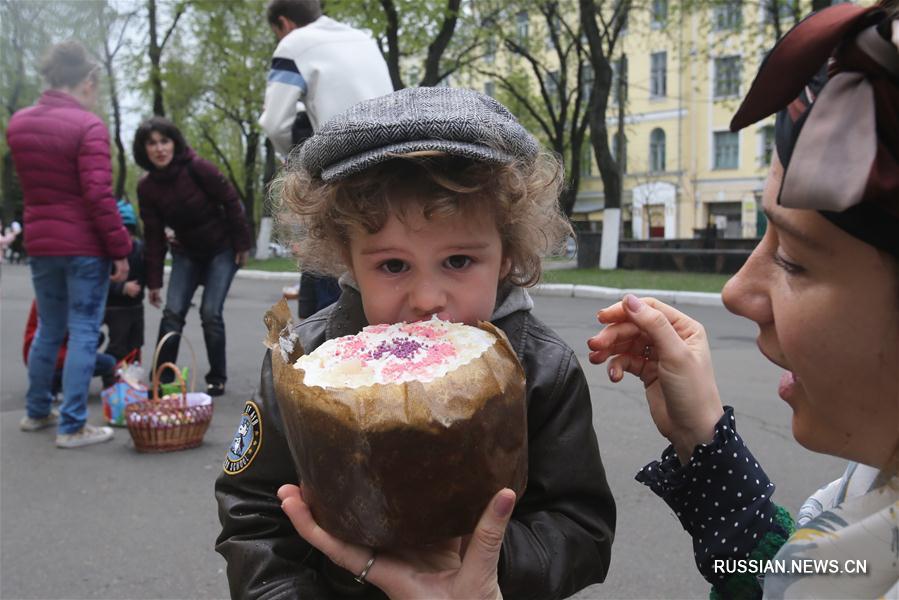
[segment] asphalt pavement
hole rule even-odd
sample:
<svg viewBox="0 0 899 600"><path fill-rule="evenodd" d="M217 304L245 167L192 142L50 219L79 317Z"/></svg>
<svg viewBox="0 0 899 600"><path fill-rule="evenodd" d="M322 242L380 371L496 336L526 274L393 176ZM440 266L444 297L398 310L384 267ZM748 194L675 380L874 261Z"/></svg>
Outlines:
<svg viewBox="0 0 899 600"><path fill-rule="evenodd" d="M212 550L219 527L212 488L244 404L258 384L265 310L279 299L284 282L236 278L225 306L229 376L226 396L216 400L214 417L201 448L159 455L137 453L123 428L110 443L76 450L55 449L52 430L26 434L17 429L23 415L27 378L21 355L22 333L33 293L26 265L3 265L0 277L0 599L197 599L229 597L223 559ZM618 504L618 523L608 581L581 591L575 598L707 598L708 586L695 572L690 541L673 514L653 494L632 479L635 472L665 447L648 415L641 385L632 378L613 386L602 368L587 363L585 339L597 329L594 314L607 302L594 299L536 295L534 311L575 349L588 377L593 401L593 420L609 481ZM790 434L790 410L775 394L780 369L768 363L755 348L756 327L716 306L678 306L705 324L709 333L722 397L736 408L738 428L777 486L775 500L794 511L814 489L840 475L842 461L810 453L797 445ZM198 389L207 366L197 310L190 311L186 333L197 350ZM147 305L145 358L151 355L161 311ZM89 403L92 423L102 423L98 380L93 381ZM179 364L190 360L183 350Z"/></svg>

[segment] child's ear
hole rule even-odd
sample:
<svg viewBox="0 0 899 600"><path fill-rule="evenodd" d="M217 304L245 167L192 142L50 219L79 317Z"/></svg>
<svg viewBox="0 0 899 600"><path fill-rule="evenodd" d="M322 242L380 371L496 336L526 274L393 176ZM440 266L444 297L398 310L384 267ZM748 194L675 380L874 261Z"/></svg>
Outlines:
<svg viewBox="0 0 899 600"><path fill-rule="evenodd" d="M346 243L342 245L340 254L343 262L347 269L347 270L355 281L355 276L353 267L352 256L350 248L349 243Z"/></svg>
<svg viewBox="0 0 899 600"><path fill-rule="evenodd" d="M506 279L510 272L512 267L512 262L511 258L506 257L502 260L499 280L502 281Z"/></svg>

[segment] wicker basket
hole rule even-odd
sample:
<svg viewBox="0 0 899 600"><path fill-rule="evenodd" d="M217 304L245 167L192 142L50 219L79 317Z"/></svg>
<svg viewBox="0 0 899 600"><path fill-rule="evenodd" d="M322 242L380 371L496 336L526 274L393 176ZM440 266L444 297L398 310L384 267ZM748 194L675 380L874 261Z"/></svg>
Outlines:
<svg viewBox="0 0 899 600"><path fill-rule="evenodd" d="M128 405L125 410L125 421L137 451L147 453L159 453L188 449L200 446L213 416L213 405L211 397L203 393L188 393L186 383L181 372L175 364L168 362L156 367L153 374L151 399ZM171 369L180 385L180 393L166 396L160 399L158 395L160 374L166 369ZM157 346L157 355L159 349L169 336L165 336Z"/></svg>

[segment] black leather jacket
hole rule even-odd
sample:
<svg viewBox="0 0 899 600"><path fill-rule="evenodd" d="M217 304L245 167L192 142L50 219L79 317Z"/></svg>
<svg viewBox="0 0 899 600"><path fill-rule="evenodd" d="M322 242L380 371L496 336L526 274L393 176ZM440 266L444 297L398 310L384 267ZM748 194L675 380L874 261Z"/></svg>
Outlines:
<svg viewBox="0 0 899 600"><path fill-rule="evenodd" d="M498 571L500 588L505 598L563 598L606 577L617 514L598 449L587 382L571 348L527 310L519 310L493 322L505 332L522 363L527 379L529 471L527 488L517 504L503 542ZM299 536L281 510L276 491L283 484L297 481L274 394L270 353L263 361L260 392L255 400L261 419L261 444L252 462L237 474L221 473L214 486L223 528L215 549L225 557L232 598L384 598L375 586L356 584L351 574L336 566ZM311 351L327 339L356 333L366 325L358 292L345 290L338 303L302 322L296 329L305 350Z"/></svg>

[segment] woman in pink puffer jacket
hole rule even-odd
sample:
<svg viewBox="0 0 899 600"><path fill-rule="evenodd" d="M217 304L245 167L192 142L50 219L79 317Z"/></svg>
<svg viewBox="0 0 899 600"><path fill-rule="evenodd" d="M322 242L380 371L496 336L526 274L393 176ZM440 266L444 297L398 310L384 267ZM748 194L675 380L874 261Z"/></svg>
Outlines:
<svg viewBox="0 0 899 600"><path fill-rule="evenodd" d="M24 196L24 244L28 252L40 323L28 359L29 385L26 402L27 410L19 429L30 432L59 424L56 445L67 449L106 441L112 438L112 429L87 424L87 396L110 281L124 281L128 273L127 257L131 247L130 237L123 225L111 189L112 175L107 127L92 111L99 94L98 66L89 60L85 49L79 42L69 41L52 46L40 69L49 86L34 105L12 115L7 130L7 139ZM58 414L51 410L51 390L57 352L67 331L69 335L68 352L63 371L63 402Z"/></svg>

